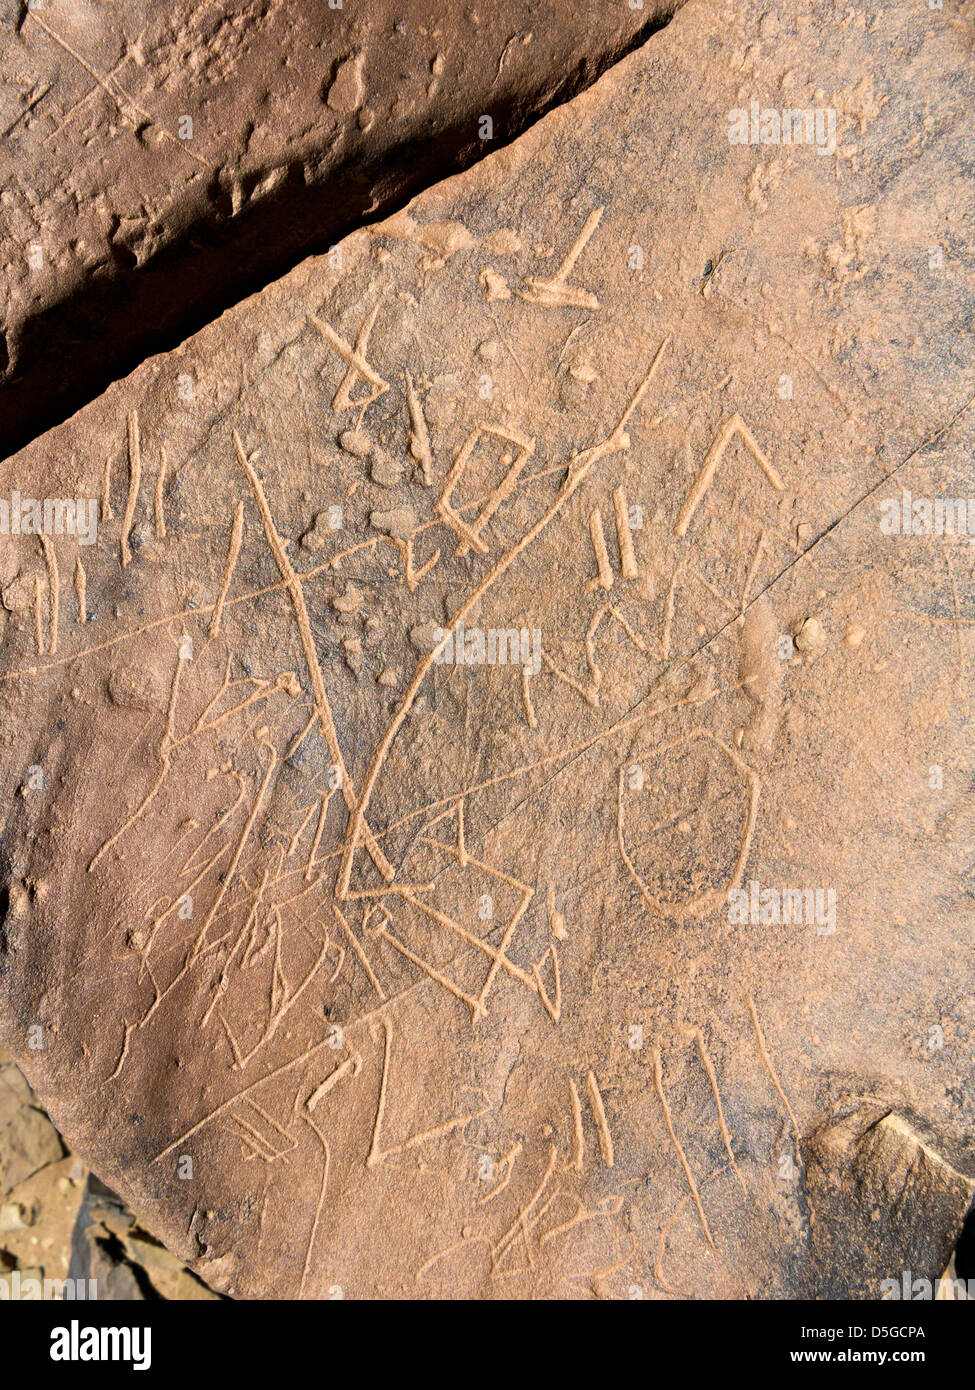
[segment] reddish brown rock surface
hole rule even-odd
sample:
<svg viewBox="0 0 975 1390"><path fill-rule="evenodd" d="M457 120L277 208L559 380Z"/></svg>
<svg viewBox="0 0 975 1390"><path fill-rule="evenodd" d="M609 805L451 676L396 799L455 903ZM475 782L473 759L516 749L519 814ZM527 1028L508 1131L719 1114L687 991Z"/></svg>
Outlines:
<svg viewBox="0 0 975 1390"><path fill-rule="evenodd" d="M933 1280L945 1266L972 1196L972 685L975 555L967 534L892 526L904 503L968 497L975 426L971 43L967 12L893 5L869 14L804 4L782 15L688 1L668 28L516 143L274 283L169 354L155 358L3 466L0 495L100 499L97 543L22 535L4 547L2 1029L65 1136L205 1280L240 1297L875 1296L906 1267ZM824 112L818 143L733 144L734 110ZM526 648L502 664L497 635L525 629ZM442 659L463 621L465 664Z"/></svg>

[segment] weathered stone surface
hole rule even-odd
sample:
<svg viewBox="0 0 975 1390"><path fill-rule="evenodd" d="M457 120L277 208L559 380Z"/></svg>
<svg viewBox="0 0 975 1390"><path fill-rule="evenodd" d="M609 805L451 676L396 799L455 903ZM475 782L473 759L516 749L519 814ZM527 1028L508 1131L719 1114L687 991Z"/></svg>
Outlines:
<svg viewBox="0 0 975 1390"><path fill-rule="evenodd" d="M427 0L348 0L341 6L295 0L242 0L179 7L163 1L1 0L0 33L0 452L7 454L155 351L172 346L225 307L418 189L510 139L555 101L573 94L665 20L677 0L558 3L554 0L498 0L430 5ZM484 115L495 122L490 140L481 139Z"/></svg>
<svg viewBox="0 0 975 1390"><path fill-rule="evenodd" d="M906 1117L866 1105L818 1130L805 1147L809 1159L807 1189L818 1218L813 1230L811 1272L815 1279L814 1293L817 1297L906 1298L932 1296L932 1270L946 1270L958 1236L975 1197L975 1177L959 1172ZM879 1268L886 1268L893 1283L878 1291L875 1280ZM927 1290L914 1286L915 1276L927 1282ZM913 1264L902 1263L908 1253Z"/></svg>
<svg viewBox="0 0 975 1390"><path fill-rule="evenodd" d="M0 1299L41 1296L42 1290L22 1285L29 1277L60 1281L66 1276L71 1232L83 1188L84 1170L80 1160L66 1154L58 1134L47 1117L36 1108L34 1096L20 1070L0 1052Z"/></svg>
<svg viewBox="0 0 975 1390"><path fill-rule="evenodd" d="M182 1258L219 1289L244 1296L794 1296L822 1287L822 1136L862 1105L912 1129L966 1181L972 1170L973 550L966 535L891 534L889 499L965 498L972 491L975 114L967 11L920 12L913 3L841 15L827 4L769 12L688 1L664 32L510 147L309 262L186 343L149 363L3 468L0 495L102 498L97 544L13 539L4 584L24 581L28 607L9 606L2 620L2 1043L18 1056L62 1131ZM962 1204L934 1204L930 1236L890 1217L900 1159L871 1149L871 1204L891 1238L865 1250L848 1292L878 1297L884 1279L923 1269L953 1242ZM729 110L832 108L837 147L729 142ZM480 661L484 635L526 631L515 665ZM865 1202L842 1172L824 1200L823 1223ZM409 541L375 527L373 515L407 508L417 519ZM404 469L392 488L371 477L372 444ZM444 630L467 630L463 666L445 657ZM370 442L365 454L340 447L347 430Z"/></svg>
<svg viewBox="0 0 975 1390"><path fill-rule="evenodd" d="M10 1120L0 1128L0 1192L6 1194L44 1167L61 1159L64 1151L56 1130L47 1117L35 1108L25 1107L15 1121Z"/></svg>
<svg viewBox="0 0 975 1390"><path fill-rule="evenodd" d="M19 1069L11 1063L1 1063L0 1068L0 1128L19 1115L23 1109L31 1106L33 1099L29 1086Z"/></svg>

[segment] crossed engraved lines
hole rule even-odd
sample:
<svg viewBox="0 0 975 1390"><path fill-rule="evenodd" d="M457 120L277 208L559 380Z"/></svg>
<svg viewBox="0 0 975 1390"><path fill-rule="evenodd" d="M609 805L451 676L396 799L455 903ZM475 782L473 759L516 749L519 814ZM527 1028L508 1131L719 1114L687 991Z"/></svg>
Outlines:
<svg viewBox="0 0 975 1390"><path fill-rule="evenodd" d="M291 602L304 656L311 680L315 707L320 728L334 765L340 771L342 793L350 813L357 808L355 790L345 765L335 726L309 618L302 585L292 566L283 541L276 529L263 487L235 429L233 439L240 465L245 473L260 513L267 541L277 564ZM360 831L379 874L388 882L394 877L394 872L365 821L360 816Z"/></svg>
<svg viewBox="0 0 975 1390"><path fill-rule="evenodd" d="M527 461L534 454L535 441L515 429L480 423L462 444L445 479L435 505L436 515L458 533L459 541L454 555L462 557L472 549L482 556L490 553L481 533L502 504L512 496ZM337 414L357 406L359 413L356 429L360 429L367 409L390 389L390 385L367 360L366 352L380 306L380 299L362 320L353 345L341 337L331 325L309 312L307 319L346 364L346 372L331 402L332 410ZM603 207L593 211L555 274L551 278L528 277L519 296L528 302L549 307L564 306L599 308L598 299L589 291L568 282L577 260L601 221ZM503 452L500 460L504 473L500 482L486 500L473 522L466 523L451 502L483 434L515 446L517 453ZM424 483L431 486L432 453L422 407L409 372L404 373L410 429L408 447L413 458L420 464ZM353 393L360 378L370 387L365 395L354 397ZM627 556L632 562L632 546Z"/></svg>
<svg viewBox="0 0 975 1390"><path fill-rule="evenodd" d="M259 1158L268 1164L283 1159L287 1162L287 1156L298 1147L298 1141L252 1099L248 1097L242 1104L241 1111L231 1114L232 1121L237 1126L243 1140L245 1161ZM255 1122L263 1122L260 1130Z"/></svg>
<svg viewBox="0 0 975 1390"><path fill-rule="evenodd" d="M137 134L147 125L151 125L161 138L178 147L185 155L204 168L209 169L209 164L189 147L189 142L179 139L177 135L163 126L120 85L117 75L125 65L130 56L128 52L111 72L103 75L36 12L38 8L25 8L24 20L29 19L80 66L96 84L86 95L66 112L57 128L47 137L48 142L61 132L84 105L99 91L108 96L122 118ZM32 100L29 107L19 113L17 120L2 133L9 135L17 123L50 90L49 86Z"/></svg>
<svg viewBox="0 0 975 1390"><path fill-rule="evenodd" d="M317 820L303 877L306 886L283 901L273 902L267 895L290 875L281 867L284 855L292 856L314 817L315 803L308 807L299 829L278 850L278 863L268 862L253 884L245 876L244 854L279 757L266 741L267 769L249 807L245 806L243 779L233 773L240 787L236 799L190 855L177 878L190 878L179 898L166 897L153 911L151 929L140 934L139 944L144 971L154 984L155 998L139 1023L126 1026L123 1051L113 1076L118 1076L127 1055L131 1032L148 1024L193 966L211 964L215 952L228 938L227 932L211 941L211 929L233 913L243 912L242 923L225 955L202 1021L204 1028L215 1013L227 1036L237 1070L244 1070L266 1045L318 975L330 951L337 957L332 980L342 971L347 952L324 932L317 958L296 985L286 984L281 961L284 908L318 888L322 881L315 862L332 789L319 795ZM453 814L457 821L457 840L453 845L423 834L421 842L455 859L462 869L469 868L514 888L520 899L497 948L422 898L433 885L395 885L381 900L388 903L392 893L491 962L480 990L473 995L416 952L392 929L395 921L369 890L351 893L349 897L375 900L362 925L366 928L377 909L383 918L370 935L383 941L435 983L470 1007L473 1022L486 1016L489 995L501 972L535 994L555 1024L561 1017L561 979L556 938L529 971L517 966L507 954L535 890L468 852L465 840L463 799L423 827L428 831ZM90 867L145 813L168 774L171 750L242 710L290 687L287 677L274 683L262 682L259 689L215 717L211 717L224 692L244 683L229 680L229 658L223 684L186 734L175 736L174 726L182 662L176 663L167 725L160 742L160 774L138 808L93 857ZM165 987L160 988L149 962L154 943L165 922L174 919L181 902L222 862L219 887L180 969ZM256 1043L243 1051L218 1008L227 992L233 968L255 964L270 954L272 969L268 1018ZM337 903L331 904L336 923L382 1005L389 998L364 947ZM242 807L246 813L243 825L235 837L207 855L206 846ZM565 940L564 918L551 907L552 937ZM243 884L247 895L234 901L230 893L236 880Z"/></svg>
<svg viewBox="0 0 975 1390"><path fill-rule="evenodd" d="M394 1059L394 1027L389 1018L383 1015L369 1028L374 1041L382 1034L382 1056L377 1101L364 1162L366 1170L381 1166L388 1159L463 1130L472 1121L488 1113L487 1101L479 1108L463 1108L439 1122L391 1142L385 1136ZM552 1227L538 1238L539 1247L588 1220L616 1215L622 1208L623 1197L615 1193L600 1199L591 1211L567 1190L560 1188L542 1205L541 1200L556 1170L558 1146L551 1144L543 1180L499 1238L491 1243L492 1275L520 1272L501 1267L520 1237L524 1239L532 1263L531 1236L559 1196L568 1196L577 1206L574 1215ZM260 1081L212 1112L162 1151L155 1161L185 1144L206 1125L223 1115L229 1119L244 1147L245 1160L259 1158L268 1165L284 1161L299 1145L290 1128L279 1123L250 1095ZM296 1092L292 1114L309 1124L322 1150L322 1173L318 1199L307 1243L300 1290L303 1294L314 1263L314 1250L327 1193L331 1156L329 1141L314 1117L317 1108L340 1084L356 1079L362 1071L362 1057L353 1051L302 1099L302 1086ZM586 1075L585 1089L597 1128L600 1157L608 1169L614 1165L613 1143L598 1082L591 1068ZM476 1202L478 1207L486 1207L507 1189L523 1144L515 1142L497 1165L498 1182ZM563 1172L582 1172L585 1151L579 1095L574 1080L569 1080L574 1106L574 1156ZM323 1045L319 1044L297 1061L305 1061ZM421 1269L421 1275L436 1262L436 1256Z"/></svg>
<svg viewBox="0 0 975 1390"><path fill-rule="evenodd" d="M272 517L262 485L235 430L234 447L260 513L265 535L292 603L312 685L319 728L342 775L342 790L351 818L339 879L339 899L352 896L349 881L352 854L361 838L383 879L390 885L395 876L364 817L364 806L385 750L381 744L367 774L367 788L358 799L343 762L311 630L300 577L294 571ZM438 503L439 513L453 525L459 536L458 554L487 551L481 533L505 498L510 495L534 447L534 441L516 433L487 427L468 438L447 476ZM486 1015L485 1001L500 970L534 992L557 1023L560 1009L558 961L554 943L529 974L511 961L506 951L533 893L527 885L476 860L475 866L515 887L522 898L498 949L424 901L419 886L393 885L391 892L486 955L492 962L480 993L470 994L418 955L391 930L392 919L387 916L376 932L396 951L469 1006L474 1021ZM482 431L517 445L517 455L504 455L505 475L472 524L464 523L450 501ZM348 366L333 403L337 409L358 405L361 413L389 387L369 365L364 354L379 305L362 325L354 348L343 342L328 325L317 325ZM569 472L553 507L502 561L489 579L507 564L554 515L599 457L629 446L623 427L651 380L665 343L613 432L603 443L570 459ZM713 445L678 523L678 530L684 529L736 429L763 462L746 427L733 419ZM130 483L121 537L122 566L131 561L128 538L141 480L141 455L137 415L129 418ZM242 509L237 504L225 578L211 624L211 636L219 630L220 617L242 540ZM623 577L632 576L636 566L626 519L626 497L619 488L614 498ZM608 563L601 524L591 517L591 530L604 588ZM555 983L552 997L543 987L540 971L550 953ZM352 393L360 377L369 383L370 391L358 402ZM160 782L169 771L168 747L160 747ZM455 853L463 867L468 861L461 835ZM102 848L99 855L128 828L147 803ZM365 966L365 954L358 945L355 954ZM421 662L412 694L424 673ZM418 441L421 432L418 421L413 422Z"/></svg>
<svg viewBox="0 0 975 1390"><path fill-rule="evenodd" d="M480 533L502 503L512 495L522 470L534 451L535 441L515 431L481 423L464 441L447 475L435 505L436 514L456 531L460 539L455 555L463 556L473 549L483 556L490 552ZM353 347L328 324L310 313L307 318L346 364L347 370L333 398L332 409L336 414L357 405L360 425L368 407L389 390L389 385L366 359L366 349L381 304L379 300L361 324ZM709 487L732 439L738 435L776 491L784 491L784 484L740 415L736 412L722 422L675 522L674 535L682 539L698 506ZM496 490L489 496L474 523L466 524L450 503L482 433L516 445L518 454L503 453L501 462L506 471ZM599 307L594 295L568 283L568 277L600 221L604 209L598 208L590 216L556 274L549 279L529 278L521 297L531 302L552 306ZM422 408L408 373L406 375L407 401L411 428L409 446L411 454L422 464L424 481L429 485L432 457ZM633 580L639 577L623 488L614 491L614 509L623 578ZM589 530L597 565L596 585L608 591L613 585L613 576L600 512L598 508L589 513ZM354 398L352 393L360 377L371 387L363 397Z"/></svg>
<svg viewBox="0 0 975 1390"><path fill-rule="evenodd" d="M260 514L265 535L292 604L314 694L315 714L335 765L342 771L342 792L355 824L346 841L339 878L339 898L348 897L352 853L362 840L382 877L388 884L395 875L364 818L365 805L389 743L406 713L430 664L421 663L409 692L369 768L369 789L359 801L344 764L311 631L300 577L295 573L274 523L262 484L235 430L232 441ZM624 426L644 395L667 343L663 343L641 385L635 391L615 430L597 445L573 455L555 503L525 536L500 560L457 615L458 620L557 513L601 457L629 446ZM512 963L505 952L531 895L528 886L504 875L522 893L523 900L499 950L473 937L493 964L479 997L461 993L477 1018L484 1015L484 999L500 969L536 992L550 1015L557 1021L561 1004L558 965L554 944L532 969L534 979ZM168 776L171 753L181 740L174 735L174 718L181 666L177 662L166 725L158 749L159 775L137 809L101 847L89 864L89 871L144 814ZM460 547L485 548L480 534L498 506L510 492L533 446L533 442L513 432L489 431L518 445L518 457L505 460L508 471L471 526L461 522ZM123 568L132 560L129 536L137 504L142 474L142 453L137 412L131 412L128 422L129 484L120 538L120 557ZM243 503L237 503L223 581L211 618L210 637L217 636L241 545L243 525ZM367 321L356 350L340 343L349 360L349 371L338 393L340 405L351 399L357 372L371 381L370 401L386 387L363 359L360 351L372 322ZM267 743L271 756L262 786L213 910L207 915L206 929L225 895L277 760L276 751ZM449 500L475 441L468 441L448 481L444 507L459 520ZM161 506L166 459L162 460L156 492L156 535L166 535ZM551 953L555 989L550 996L541 982L541 970ZM110 465L107 461L103 491L103 516L110 517ZM84 621L84 572L79 571L79 603ZM381 929L396 949L409 951L385 926ZM56 568L51 580L52 602L56 607L58 590ZM407 888L420 912L435 913ZM425 446L416 421L417 452L424 457ZM188 964L204 949L199 938ZM460 923L451 923L451 929L464 936Z"/></svg>
<svg viewBox="0 0 975 1390"><path fill-rule="evenodd" d="M510 919L503 927L501 942L496 946L423 899L433 884L394 884L384 890L351 890L348 898L374 900L364 920L365 927L379 908L383 920L370 931L442 988L469 1007L473 1023L487 1016L487 1000L501 972L536 996L554 1023L561 1021L561 980L556 941L552 941L529 973L510 959L508 953L525 913L534 896L534 888L471 854L465 843L464 802L462 798L423 827L426 832L450 817L456 817L456 843L450 844L421 832L420 842L454 859L462 870L470 868L514 889L520 898ZM381 904L395 896L466 945L482 954L491 963L477 995L462 988L456 981L412 949L392 929L395 920ZM366 955L336 903L334 911L382 1004L387 998ZM551 993L546 987L543 976L549 966L553 982Z"/></svg>
<svg viewBox="0 0 975 1390"><path fill-rule="evenodd" d="M421 887L391 884L396 875L380 850L365 817L365 808L387 750L426 672L423 661L390 727L373 756L361 796L357 797L343 762L310 627L300 579L292 567L275 526L262 485L235 431L234 447L260 513L266 537L291 601L312 683L319 726L336 765L342 770L342 791L351 817L337 886L339 900L353 896L349 882L352 858L360 842L366 846L389 890L487 955L492 964L479 995L469 994L410 950L391 930L389 917L377 931L392 947L466 1002L475 1019L485 1016L485 998L501 970L537 994L556 1021L559 1013L559 984L555 946L550 947L555 975L554 998L541 987L539 962L531 976L511 961L506 950L532 895L526 884L476 861L479 868L507 881L521 893L521 902L497 949L423 901ZM466 441L446 479L438 503L439 513L452 523L459 536L458 554L473 548L484 554L487 548L481 534L500 504L510 495L535 444L525 436L490 428L478 431ZM599 444L570 457L567 473L554 504L496 565L460 611L471 605L558 513L600 458L629 447L625 425L648 387L666 344L666 340L612 433ZM450 502L481 431L515 444L518 454L502 456L506 470L499 486L470 525L464 522ZM316 324L347 365L333 404L337 410L358 406L361 413L389 387L367 362L365 353L378 305L362 325L354 347L344 342L328 325ZM753 442L744 426L733 420L711 449L677 527L683 530L715 471L732 434L737 430L751 449ZM130 418L130 486L122 532L122 564L129 562L128 537L141 470L137 425ZM631 575L635 563L621 524L625 514L625 498L619 493L615 501L624 577ZM241 513L237 508L222 595L226 595L240 543ZM410 406L415 448L422 461L426 454L421 419ZM358 400L352 394L360 377L370 385L366 396ZM218 631L221 602L217 603L212 627ZM454 852L465 855L462 845ZM596 546L596 526L591 529Z"/></svg>

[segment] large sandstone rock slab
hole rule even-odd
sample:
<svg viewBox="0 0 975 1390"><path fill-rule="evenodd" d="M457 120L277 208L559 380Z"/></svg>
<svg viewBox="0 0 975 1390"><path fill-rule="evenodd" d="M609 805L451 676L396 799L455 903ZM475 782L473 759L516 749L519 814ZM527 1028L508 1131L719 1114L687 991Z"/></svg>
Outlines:
<svg viewBox="0 0 975 1390"><path fill-rule="evenodd" d="M869 14L810 3L776 14L689 1L666 30L510 147L288 274L4 464L0 496L98 499L98 538L17 536L3 547L2 1033L70 1143L215 1287L242 1296L876 1296L903 1268L933 1278L962 1221L973 1164L972 758L975 550L934 501L969 497L974 429L972 110L963 87L973 39L965 14L896 4ZM821 110L809 144L733 143L763 111ZM888 1225L854 1270L827 1269L849 1215ZM901 1192L923 1194L924 1229L893 1211ZM866 1127L888 1117L886 1145L864 1142ZM462 623L464 663L445 659Z"/></svg>
<svg viewBox="0 0 975 1390"><path fill-rule="evenodd" d="M153 352L170 347L235 301L423 187L510 140L556 101L572 95L666 20L677 0L560 5L550 0L493 0L487 5L457 1L432 7L426 0L314 0L232 0L177 6L158 0L4 0L0 7L0 405L5 454L51 426Z"/></svg>

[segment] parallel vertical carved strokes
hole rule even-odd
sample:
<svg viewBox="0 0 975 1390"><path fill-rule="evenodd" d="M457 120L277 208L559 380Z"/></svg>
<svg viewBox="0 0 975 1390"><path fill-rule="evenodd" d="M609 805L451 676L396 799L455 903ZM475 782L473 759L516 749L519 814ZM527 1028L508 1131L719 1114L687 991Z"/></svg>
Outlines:
<svg viewBox="0 0 975 1390"><path fill-rule="evenodd" d="M616 525L623 577L627 579L638 579L638 572L628 514L627 502L624 489L620 486L614 490L614 505Z"/></svg>

